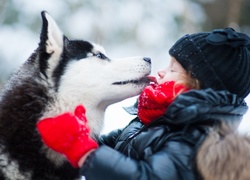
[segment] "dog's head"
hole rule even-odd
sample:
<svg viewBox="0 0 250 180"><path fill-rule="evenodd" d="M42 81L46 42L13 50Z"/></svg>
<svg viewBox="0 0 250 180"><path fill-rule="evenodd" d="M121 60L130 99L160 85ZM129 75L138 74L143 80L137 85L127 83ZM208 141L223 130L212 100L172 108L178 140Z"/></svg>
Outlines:
<svg viewBox="0 0 250 180"><path fill-rule="evenodd" d="M86 101L90 101L93 103L102 103L106 106L132 96L138 95L148 82L147 75L149 75L151 67L149 58L137 57L118 59L109 58L105 53L103 47L87 41L79 40L71 40L64 36L51 16L47 12L42 12L43 23L39 47L40 61L39 65L40 71L49 82L52 88L61 96L65 98L69 97L68 101L79 101L75 103L90 103Z"/></svg>
<svg viewBox="0 0 250 180"><path fill-rule="evenodd" d="M41 75L46 81L55 97L56 107L62 111L72 111L75 106L82 103L87 109L87 116L91 125L91 121L96 121L102 117L107 106L130 97L138 95L141 91L149 82L147 77L150 73L151 67L151 63L149 58L137 57L118 59L113 59L107 56L103 47L87 41L79 40L71 40L64 35L63 34L51 16L47 12L42 12L43 24L38 51L39 57L39 69ZM45 116L53 116L53 113L62 113L57 110L47 110L47 115L45 112Z"/></svg>

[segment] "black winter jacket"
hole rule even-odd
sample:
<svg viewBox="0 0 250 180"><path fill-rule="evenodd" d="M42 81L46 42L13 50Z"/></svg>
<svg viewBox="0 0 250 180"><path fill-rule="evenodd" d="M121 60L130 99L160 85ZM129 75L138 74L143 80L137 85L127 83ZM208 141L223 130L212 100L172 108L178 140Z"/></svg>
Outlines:
<svg viewBox="0 0 250 180"><path fill-rule="evenodd" d="M181 179L189 180L198 179L198 175L195 165L195 155L200 145L207 135L208 129L217 125L224 121L239 123L247 110L247 106L244 101L236 96L225 91L215 91L209 89L205 90L193 90L179 95L166 111L164 115L147 126L143 125L137 117L126 127L122 130L117 130L105 135L100 138L100 147L88 157L81 169L81 173L88 180L183 180Z"/></svg>

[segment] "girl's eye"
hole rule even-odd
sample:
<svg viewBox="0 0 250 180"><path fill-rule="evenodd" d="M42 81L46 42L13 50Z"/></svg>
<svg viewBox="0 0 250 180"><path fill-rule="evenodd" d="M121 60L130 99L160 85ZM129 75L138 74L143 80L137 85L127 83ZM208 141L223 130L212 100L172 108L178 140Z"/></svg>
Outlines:
<svg viewBox="0 0 250 180"><path fill-rule="evenodd" d="M170 69L170 72L174 72L174 70L172 69Z"/></svg>
<svg viewBox="0 0 250 180"><path fill-rule="evenodd" d="M96 57L102 59L107 59L107 58L104 54L100 53L98 53L97 52Z"/></svg>

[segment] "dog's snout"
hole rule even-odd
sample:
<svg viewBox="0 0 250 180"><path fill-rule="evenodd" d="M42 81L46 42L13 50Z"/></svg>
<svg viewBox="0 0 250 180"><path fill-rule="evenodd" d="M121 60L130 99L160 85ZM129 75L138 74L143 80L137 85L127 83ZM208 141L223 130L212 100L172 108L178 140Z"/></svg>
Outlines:
<svg viewBox="0 0 250 180"><path fill-rule="evenodd" d="M144 57L143 60L151 64L151 58L148 57Z"/></svg>

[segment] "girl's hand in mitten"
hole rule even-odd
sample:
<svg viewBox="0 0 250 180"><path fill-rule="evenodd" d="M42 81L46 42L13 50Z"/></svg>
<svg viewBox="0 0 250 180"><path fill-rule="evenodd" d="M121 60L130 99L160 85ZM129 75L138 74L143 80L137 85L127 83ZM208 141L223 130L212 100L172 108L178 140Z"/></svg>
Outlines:
<svg viewBox="0 0 250 180"><path fill-rule="evenodd" d="M90 151L97 148L98 144L90 137L90 130L88 126L87 121L85 114L85 109L81 104L75 108L74 114L68 112L60 115L53 118L48 118L40 120L37 124L37 128L41 136L44 143L50 148L56 151L65 155L69 161L74 167L78 167L78 162L81 158L83 156Z"/></svg>

